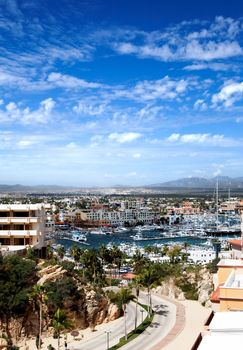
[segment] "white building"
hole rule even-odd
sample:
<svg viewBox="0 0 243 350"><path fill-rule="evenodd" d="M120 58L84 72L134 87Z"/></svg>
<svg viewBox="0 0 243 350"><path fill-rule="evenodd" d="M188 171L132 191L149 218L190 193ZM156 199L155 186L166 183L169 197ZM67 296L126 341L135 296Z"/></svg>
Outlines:
<svg viewBox="0 0 243 350"><path fill-rule="evenodd" d="M235 349L240 349L243 342L243 312L216 312L213 318L209 325L207 330L202 339L197 349L200 350L205 350L218 349L222 350Z"/></svg>
<svg viewBox="0 0 243 350"><path fill-rule="evenodd" d="M202 264L206 264L210 263L216 258L216 254L214 250L212 249L202 249L198 248L200 249L192 249L187 251L188 255L188 261L190 262Z"/></svg>
<svg viewBox="0 0 243 350"><path fill-rule="evenodd" d="M108 224L115 225L124 225L124 223L135 224L138 222L141 222L145 224L151 224L155 222L159 217L159 213L154 211L147 208L141 208L139 209L128 209L120 210L98 209L94 209L83 211L81 215L81 219L82 218L89 221L99 222L97 221L104 221Z"/></svg>
<svg viewBox="0 0 243 350"><path fill-rule="evenodd" d="M13 251L22 250L28 247L32 247L35 249L41 249L44 247L45 231L46 233L45 222L45 204L10 204L5 205L1 204L0 207L0 245L2 250Z"/></svg>

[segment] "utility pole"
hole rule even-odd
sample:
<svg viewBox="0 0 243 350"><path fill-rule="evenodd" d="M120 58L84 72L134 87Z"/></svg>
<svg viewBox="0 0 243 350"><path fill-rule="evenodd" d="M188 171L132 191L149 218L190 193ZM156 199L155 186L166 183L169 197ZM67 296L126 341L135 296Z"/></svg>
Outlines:
<svg viewBox="0 0 243 350"><path fill-rule="evenodd" d="M105 331L105 332L107 336L107 350L109 349L109 338L111 331L109 330L110 331Z"/></svg>

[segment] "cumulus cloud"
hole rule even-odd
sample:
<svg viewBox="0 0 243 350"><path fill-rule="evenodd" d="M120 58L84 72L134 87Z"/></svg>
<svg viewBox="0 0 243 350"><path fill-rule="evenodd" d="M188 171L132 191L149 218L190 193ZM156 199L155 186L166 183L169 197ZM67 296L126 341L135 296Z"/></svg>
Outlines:
<svg viewBox="0 0 243 350"><path fill-rule="evenodd" d="M198 99L194 104L194 106L193 106L195 110L205 111L207 109L207 105L203 99Z"/></svg>
<svg viewBox="0 0 243 350"><path fill-rule="evenodd" d="M235 101L241 100L243 96L243 82L239 83L235 82L230 82L223 86L219 93L213 95L212 97L212 101L214 105L216 105L222 103L225 107L229 107L233 105Z"/></svg>
<svg viewBox="0 0 243 350"><path fill-rule="evenodd" d="M173 79L167 76L166 76L161 79L155 80L146 80L138 82L135 86L130 89L117 90L116 95L118 97L123 97L136 100L143 101L162 100L167 100L165 99L171 100L176 98L180 95L184 94L186 92L187 88L190 84L190 81L185 79Z"/></svg>
<svg viewBox="0 0 243 350"><path fill-rule="evenodd" d="M77 114L81 114L85 115L96 116L102 115L105 111L106 107L106 105L105 103L101 104L86 103L86 102L81 101L77 104L79 105L74 106L73 109Z"/></svg>
<svg viewBox="0 0 243 350"><path fill-rule="evenodd" d="M217 59L224 59L232 57L241 56L243 51L239 43L236 39L237 35L241 32L242 28L240 21L234 20L230 18L225 18L220 16L215 18L214 23L204 22L184 22L174 27L169 27L163 32L158 31L150 32L142 32L134 31L133 35L128 35L124 30L124 38L122 37L121 30L118 33L118 39L114 38L112 45L114 50L119 54L134 55L140 58L152 58L163 61L189 60L210 61ZM194 29L195 25L202 28L196 31ZM213 66L216 69L220 67Z"/></svg>
<svg viewBox="0 0 243 350"><path fill-rule="evenodd" d="M46 124L51 120L54 107L55 107L55 102L51 97L41 101L39 108L35 110L32 110L28 107L22 109L14 102L10 102L6 105L4 111L2 108L0 111L0 121L5 122L15 122L23 124L33 124L31 123Z"/></svg>
<svg viewBox="0 0 243 350"><path fill-rule="evenodd" d="M113 133L109 134L108 138L110 141L114 141L118 143L125 143L134 141L142 137L142 135L141 133L131 132L126 132L124 133Z"/></svg>

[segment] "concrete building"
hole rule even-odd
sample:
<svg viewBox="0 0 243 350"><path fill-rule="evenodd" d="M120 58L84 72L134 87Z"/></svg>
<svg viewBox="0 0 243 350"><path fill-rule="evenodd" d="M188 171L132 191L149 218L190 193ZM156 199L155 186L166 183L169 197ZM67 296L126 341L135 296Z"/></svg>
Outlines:
<svg viewBox="0 0 243 350"><path fill-rule="evenodd" d="M235 240L229 240L232 248L232 259L221 259L217 266L218 266L218 271L215 277L215 289L211 297L211 300L214 305L214 310L225 311L243 311L243 254L242 250L243 234L243 201L240 201L239 206L241 217L241 239Z"/></svg>
<svg viewBox="0 0 243 350"><path fill-rule="evenodd" d="M159 212L156 212L147 208L141 208L139 209L127 209L121 210L99 209L95 210L93 209L82 211L80 214L80 218L89 222L92 223L92 222L97 224L97 226L107 224L116 226L123 225L126 223L133 224L140 223L147 224L151 224L158 220L160 216Z"/></svg>
<svg viewBox="0 0 243 350"><path fill-rule="evenodd" d="M32 247L35 249L41 250L45 244L46 221L45 216L45 204L9 204L5 205L1 204L0 207L0 243L2 251L14 251L23 250L27 247Z"/></svg>
<svg viewBox="0 0 243 350"><path fill-rule="evenodd" d="M205 327L205 331L202 332L200 341L198 345L193 347L193 350L209 350L218 348L219 349L227 350L231 348L235 348L236 349L240 347L243 341L243 312L218 312L214 314L214 315L209 325Z"/></svg>
<svg viewBox="0 0 243 350"><path fill-rule="evenodd" d="M188 261L197 264L206 264L210 263L216 258L216 254L214 250L212 249L190 249L187 251L188 255Z"/></svg>

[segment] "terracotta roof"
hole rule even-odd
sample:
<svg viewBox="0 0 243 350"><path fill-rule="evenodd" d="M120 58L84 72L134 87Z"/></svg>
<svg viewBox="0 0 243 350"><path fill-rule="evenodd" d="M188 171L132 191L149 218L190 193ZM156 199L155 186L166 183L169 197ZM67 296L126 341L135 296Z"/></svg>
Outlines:
<svg viewBox="0 0 243 350"><path fill-rule="evenodd" d="M123 274L122 277L124 279L132 280L133 279L137 276L136 275L132 273L125 273L127 274Z"/></svg>
<svg viewBox="0 0 243 350"><path fill-rule="evenodd" d="M220 293L220 286L224 285L223 284L223 283L219 285L218 286L213 292L210 298L210 301L213 303L220 303L220 297L219 299Z"/></svg>
<svg viewBox="0 0 243 350"><path fill-rule="evenodd" d="M242 243L241 239L231 239L233 240L229 240L229 242L230 244L238 247L242 247Z"/></svg>

